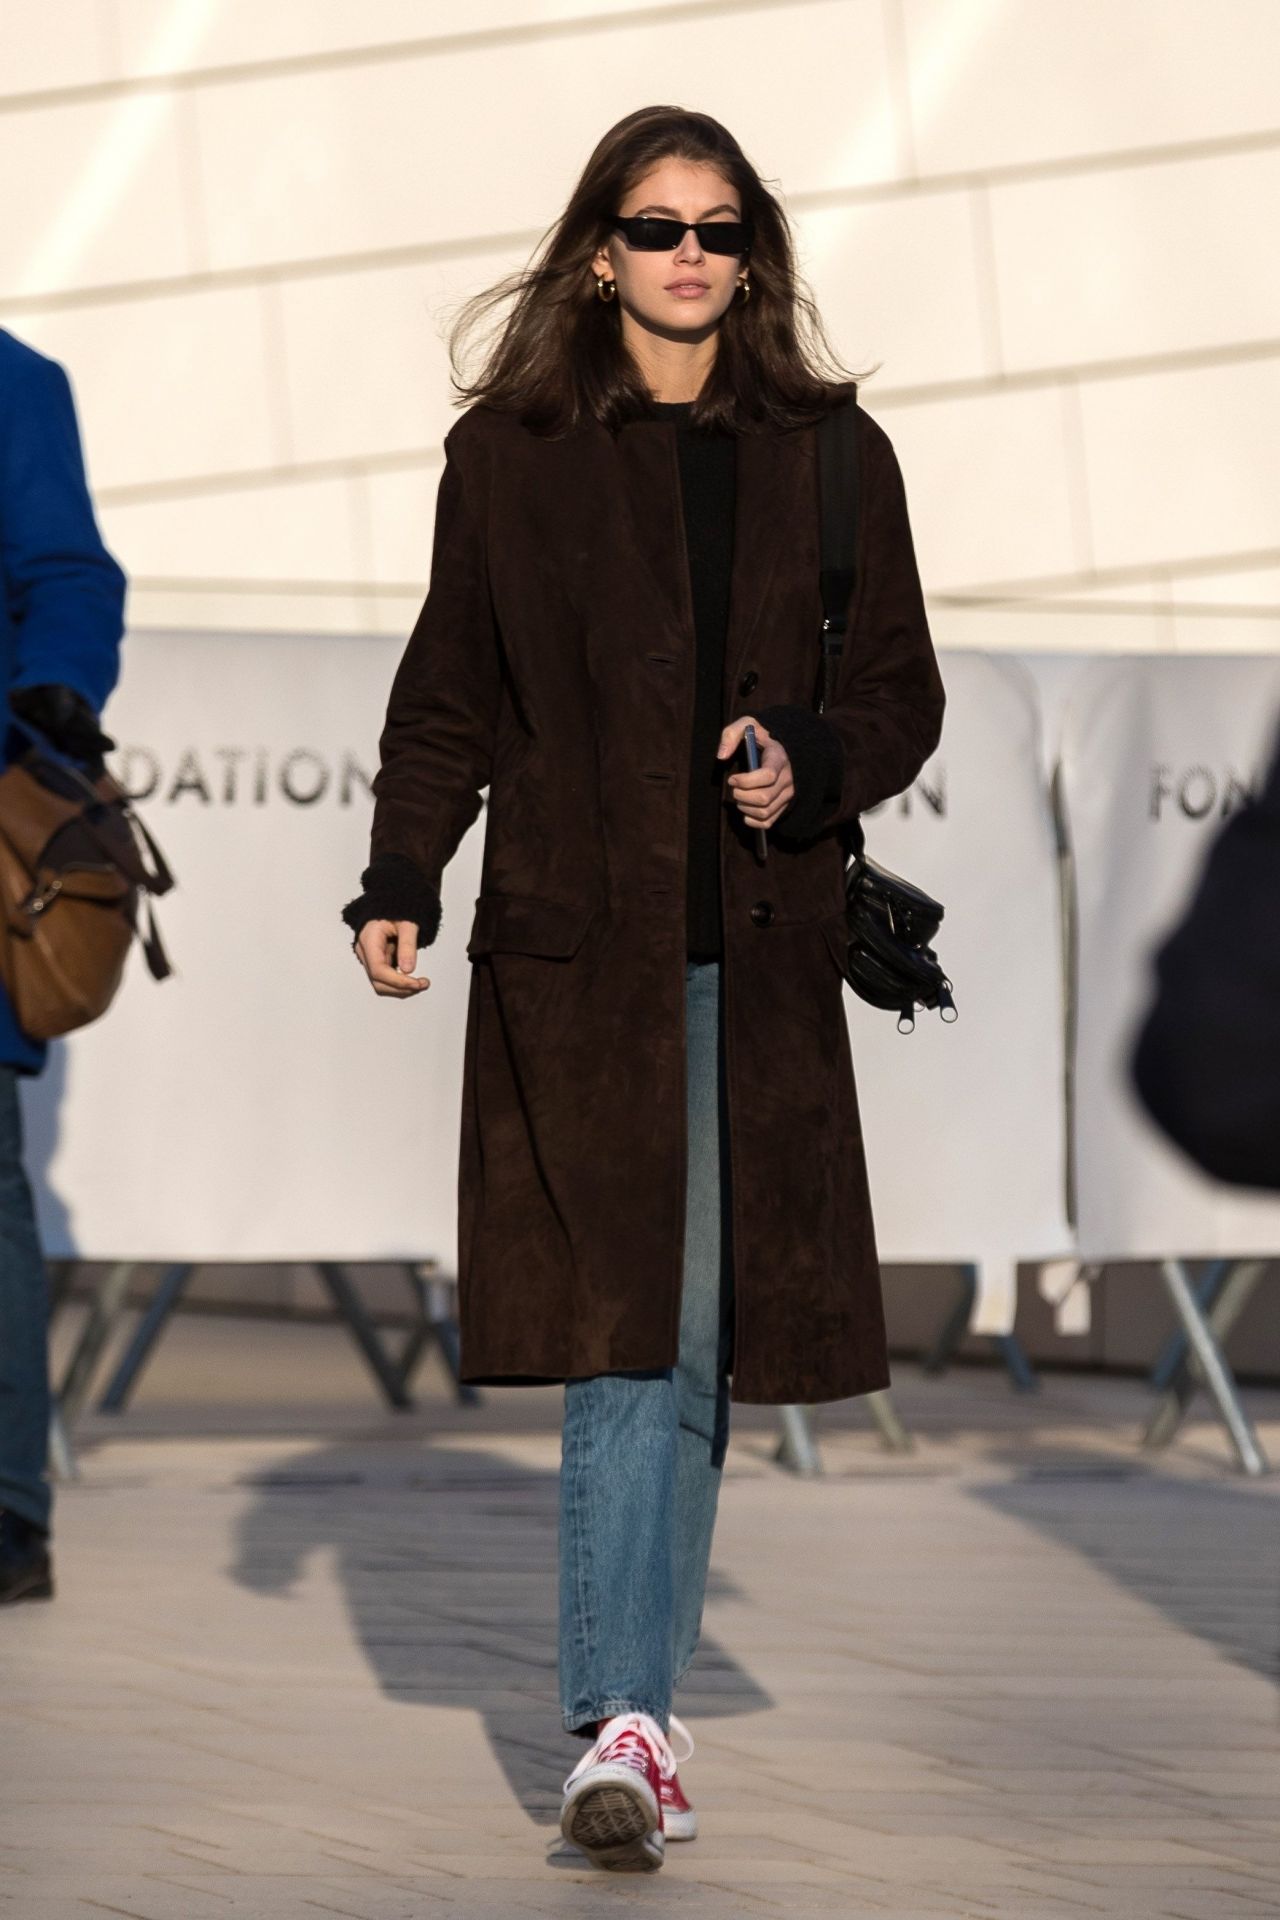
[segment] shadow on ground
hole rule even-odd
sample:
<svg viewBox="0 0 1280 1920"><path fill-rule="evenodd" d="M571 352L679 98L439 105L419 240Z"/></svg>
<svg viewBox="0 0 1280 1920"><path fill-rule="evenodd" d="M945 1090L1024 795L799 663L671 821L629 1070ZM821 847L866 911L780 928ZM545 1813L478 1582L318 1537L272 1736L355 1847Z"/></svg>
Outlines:
<svg viewBox="0 0 1280 1920"><path fill-rule="evenodd" d="M427 1447L406 1463L350 1444L311 1450L247 1481L255 1494L239 1525L233 1578L263 1595L285 1592L315 1553L331 1554L356 1636L383 1693L407 1704L471 1708L482 1718L490 1746L517 1800L538 1825L557 1823L563 1778L584 1747L561 1731L557 1695L557 1571L558 1473L525 1468L486 1451ZM677 1695L676 1712L702 1718L755 1712L774 1704L763 1690L705 1631L694 1662ZM708 1597L732 1597L736 1589L712 1568Z"/></svg>
<svg viewBox="0 0 1280 1920"><path fill-rule="evenodd" d="M1151 1472L1142 1466L1100 1466L1095 1459L1028 1469L1025 1455L1008 1454L1006 1460L1014 1478L970 1489L974 1497L1085 1558L1115 1583L1133 1593L1182 1630L1209 1642L1234 1663L1265 1677L1280 1678L1280 1514L1273 1484L1241 1487L1225 1482L1190 1482Z"/></svg>

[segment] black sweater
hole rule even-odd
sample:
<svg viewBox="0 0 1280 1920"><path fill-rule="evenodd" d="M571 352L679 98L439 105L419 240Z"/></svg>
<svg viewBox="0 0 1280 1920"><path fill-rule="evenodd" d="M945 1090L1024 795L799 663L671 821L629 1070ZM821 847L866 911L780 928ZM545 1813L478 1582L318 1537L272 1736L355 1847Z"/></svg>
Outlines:
<svg viewBox="0 0 1280 1920"><path fill-rule="evenodd" d="M725 649L733 555L736 484L736 437L732 433L696 429L688 424L693 402L654 403L658 417L675 422L696 641L693 726L691 732L686 909L688 958L706 960L721 957L719 837L725 763L717 760L716 751L723 726Z"/></svg>

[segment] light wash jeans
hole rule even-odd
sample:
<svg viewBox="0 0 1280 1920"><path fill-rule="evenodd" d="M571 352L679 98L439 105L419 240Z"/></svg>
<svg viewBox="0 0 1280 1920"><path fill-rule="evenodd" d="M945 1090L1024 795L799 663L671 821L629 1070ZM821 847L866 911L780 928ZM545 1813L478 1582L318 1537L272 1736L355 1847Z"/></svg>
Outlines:
<svg viewBox="0 0 1280 1920"><path fill-rule="evenodd" d="M599 1375L566 1381L560 1482L559 1676L564 1729L588 1737L593 1723L627 1711L646 1711L668 1731L673 1691L693 1659L699 1637L718 1494L729 1436L732 1305L719 962L686 963L688 1174L679 1355L675 1368Z"/></svg>
<svg viewBox="0 0 1280 1920"><path fill-rule="evenodd" d="M47 1530L50 1524L51 1496L46 1470L50 1406L47 1349L48 1303L47 1275L38 1238L32 1195L24 1167L18 1073L10 1066L0 1065L0 1506Z"/></svg>

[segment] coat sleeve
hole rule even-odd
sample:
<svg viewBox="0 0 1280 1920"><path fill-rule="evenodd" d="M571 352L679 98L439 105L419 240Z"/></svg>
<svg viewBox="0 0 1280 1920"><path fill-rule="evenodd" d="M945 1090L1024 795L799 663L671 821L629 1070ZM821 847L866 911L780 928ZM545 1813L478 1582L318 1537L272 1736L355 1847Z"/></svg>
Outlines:
<svg viewBox="0 0 1280 1920"><path fill-rule="evenodd" d="M1212 843L1186 913L1154 956L1155 987L1129 1060L1131 1076L1139 1098L1164 1133L1206 1173L1224 1182L1263 1189L1280 1189L1280 746L1278 739L1263 790L1229 819Z"/></svg>
<svg viewBox="0 0 1280 1920"><path fill-rule="evenodd" d="M901 470L890 439L873 419L859 412L862 436L855 592L835 696L823 713L801 706L765 707L758 715L769 732L782 741L792 761L797 795L772 831L782 840L801 840L835 824L847 822L908 787L936 747L941 736L945 694L925 610Z"/></svg>
<svg viewBox="0 0 1280 1920"><path fill-rule="evenodd" d="M490 595L483 525L475 497L475 480L459 456L456 424L444 438L445 462L438 490L428 593L393 680L380 743L380 765L372 784L374 807L369 865L361 879L363 893L342 910L342 919L356 932L371 917L415 922L420 946L430 944L439 928L442 871L480 810L482 790L489 785L501 682L498 640Z"/></svg>
<svg viewBox="0 0 1280 1920"><path fill-rule="evenodd" d="M30 350L22 354L4 385L0 445L0 570L16 638L11 689L55 685L69 687L100 713L118 678L126 584L123 572L100 538L89 493L70 383L61 365Z"/></svg>

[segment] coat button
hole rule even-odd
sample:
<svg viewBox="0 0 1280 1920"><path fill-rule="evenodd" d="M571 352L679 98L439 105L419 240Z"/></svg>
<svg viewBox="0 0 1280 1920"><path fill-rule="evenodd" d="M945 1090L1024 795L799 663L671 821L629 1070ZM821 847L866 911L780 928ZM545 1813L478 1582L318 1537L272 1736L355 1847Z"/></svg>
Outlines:
<svg viewBox="0 0 1280 1920"><path fill-rule="evenodd" d="M750 908L750 917L753 923L760 927L766 927L770 925L774 916L774 910L772 904L768 901L759 901Z"/></svg>
<svg viewBox="0 0 1280 1920"><path fill-rule="evenodd" d="M738 692L744 696L751 694L758 684L758 674L753 670L747 672L740 678Z"/></svg>

